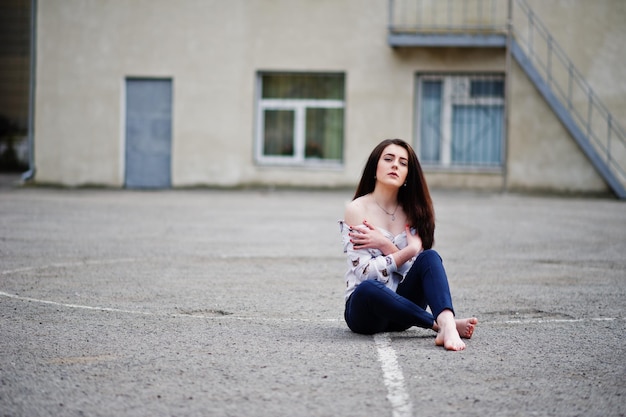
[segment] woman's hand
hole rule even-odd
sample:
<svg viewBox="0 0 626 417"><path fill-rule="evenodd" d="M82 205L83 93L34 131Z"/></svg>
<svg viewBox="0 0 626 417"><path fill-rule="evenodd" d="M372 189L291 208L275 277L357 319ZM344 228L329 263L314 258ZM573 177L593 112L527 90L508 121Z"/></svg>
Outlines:
<svg viewBox="0 0 626 417"><path fill-rule="evenodd" d="M418 255L423 251L423 246L422 241L419 234L412 234L409 225L405 225L405 229L407 242L407 246L392 255L395 261L398 266L402 265Z"/></svg>
<svg viewBox="0 0 626 417"><path fill-rule="evenodd" d="M407 238L407 246L412 248L415 252L415 256L423 251L423 244L421 238L417 232L414 234L411 233L410 227L408 224L405 226L405 230Z"/></svg>
<svg viewBox="0 0 626 417"><path fill-rule="evenodd" d="M350 226L350 230L349 234L355 250L366 249L379 249L385 256L398 250L392 242L382 234L382 232L372 225L366 220L363 221L364 226Z"/></svg>

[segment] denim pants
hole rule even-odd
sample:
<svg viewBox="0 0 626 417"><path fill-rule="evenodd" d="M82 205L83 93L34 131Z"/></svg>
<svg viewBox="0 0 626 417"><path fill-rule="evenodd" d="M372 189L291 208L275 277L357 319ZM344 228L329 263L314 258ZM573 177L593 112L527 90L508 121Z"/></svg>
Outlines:
<svg viewBox="0 0 626 417"><path fill-rule="evenodd" d="M426 328L432 328L436 318L443 310L448 309L454 312L447 278L440 255L435 250L426 250L419 254L405 278L399 285L396 292L388 288L381 282L374 280L366 280L359 284L346 302L346 307L344 315L348 327L354 332L364 334L371 334L392 331L402 331L414 326ZM432 314L425 310L427 306L431 308Z"/></svg>

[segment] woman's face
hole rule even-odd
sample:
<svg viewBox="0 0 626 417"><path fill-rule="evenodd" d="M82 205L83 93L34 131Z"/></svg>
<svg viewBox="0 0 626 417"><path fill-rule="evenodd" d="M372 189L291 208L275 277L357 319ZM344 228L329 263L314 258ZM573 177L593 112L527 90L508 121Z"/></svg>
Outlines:
<svg viewBox="0 0 626 417"><path fill-rule="evenodd" d="M378 162L376 173L376 181L388 185L393 185L400 187L405 183L408 173L408 166L409 162L407 150L400 146L392 144L385 147Z"/></svg>

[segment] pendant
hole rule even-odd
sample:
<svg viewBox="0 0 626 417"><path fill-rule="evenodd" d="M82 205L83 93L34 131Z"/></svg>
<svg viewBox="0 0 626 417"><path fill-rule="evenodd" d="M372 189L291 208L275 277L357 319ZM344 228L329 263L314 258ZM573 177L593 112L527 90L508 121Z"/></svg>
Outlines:
<svg viewBox="0 0 626 417"><path fill-rule="evenodd" d="M394 221L395 221L395 214L392 214L391 216L391 220Z"/></svg>

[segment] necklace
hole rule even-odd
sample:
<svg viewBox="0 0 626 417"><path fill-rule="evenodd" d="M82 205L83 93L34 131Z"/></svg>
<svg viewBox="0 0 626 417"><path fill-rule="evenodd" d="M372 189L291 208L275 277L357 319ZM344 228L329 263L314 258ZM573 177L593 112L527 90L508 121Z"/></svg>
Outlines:
<svg viewBox="0 0 626 417"><path fill-rule="evenodd" d="M398 202L393 212L391 213L390 213L386 210L374 199L375 203L379 206L380 209L384 211L387 215L391 216L391 220L394 221L395 221L395 214L397 210L398 206Z"/></svg>

